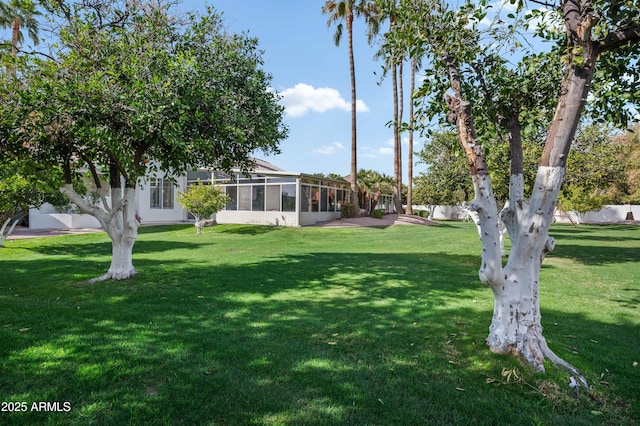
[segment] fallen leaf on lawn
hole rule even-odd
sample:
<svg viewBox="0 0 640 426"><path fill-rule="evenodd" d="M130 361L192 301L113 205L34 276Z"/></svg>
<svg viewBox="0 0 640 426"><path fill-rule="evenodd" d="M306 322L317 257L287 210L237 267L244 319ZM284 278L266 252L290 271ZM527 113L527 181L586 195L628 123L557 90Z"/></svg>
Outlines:
<svg viewBox="0 0 640 426"><path fill-rule="evenodd" d="M599 411L593 410L592 409L591 414L596 415L601 415L604 413Z"/></svg>
<svg viewBox="0 0 640 426"><path fill-rule="evenodd" d="M338 343L334 341L331 341L326 344L331 345L335 345Z"/></svg>

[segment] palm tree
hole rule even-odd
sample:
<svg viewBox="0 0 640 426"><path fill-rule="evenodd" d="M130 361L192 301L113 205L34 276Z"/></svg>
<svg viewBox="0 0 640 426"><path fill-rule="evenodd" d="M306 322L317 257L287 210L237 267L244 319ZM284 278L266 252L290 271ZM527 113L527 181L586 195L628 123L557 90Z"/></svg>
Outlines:
<svg viewBox="0 0 640 426"><path fill-rule="evenodd" d="M396 186L393 178L387 175L371 170L361 169L358 173L358 179L360 190L363 194L364 203L367 209L367 213L370 214L376 207L380 198L384 191L391 191Z"/></svg>
<svg viewBox="0 0 640 426"><path fill-rule="evenodd" d="M8 0L10 1L0 3L0 27L12 29L12 38L11 43L13 59L17 58L18 46L24 41L24 37L22 33L22 28L26 29L30 38L34 41L34 45L38 45L39 24L36 18L42 14L37 10L34 1L30 0ZM12 69L8 69L15 77L15 65Z"/></svg>
<svg viewBox="0 0 640 426"><path fill-rule="evenodd" d="M414 106L413 101L415 89L415 75L421 66L421 58L417 57L415 53L411 57L411 73L410 88L409 121L408 162L408 171L407 204L406 214L413 214L412 206L413 200L413 152L415 124Z"/></svg>
<svg viewBox="0 0 640 426"><path fill-rule="evenodd" d="M342 21L346 22L347 35L348 39L348 50L350 66L351 88L351 112L352 116L351 123L351 137L352 141L351 152L351 168L350 172L351 190L351 201L355 205L354 214L359 217L360 213L358 206L357 163L356 99L356 84L355 69L353 47L353 22L355 16L363 16L368 23L369 27L369 41L377 29L376 21L377 13L377 7L373 2L364 0L345 0L339 1L327 0L322 9L322 13L329 16L327 24L330 27L337 22L336 31L334 35L335 46L339 46L344 28Z"/></svg>

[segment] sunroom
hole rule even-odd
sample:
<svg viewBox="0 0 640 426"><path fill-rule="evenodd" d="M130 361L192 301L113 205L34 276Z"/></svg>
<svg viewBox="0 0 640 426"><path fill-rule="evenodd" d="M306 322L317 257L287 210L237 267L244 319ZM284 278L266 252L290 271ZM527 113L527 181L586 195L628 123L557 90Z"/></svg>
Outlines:
<svg viewBox="0 0 640 426"><path fill-rule="evenodd" d="M350 191L348 182L306 174L257 168L254 172L247 174L237 171L227 174L211 170L201 169L187 173L187 186L199 182L219 186L231 199L224 209L216 214L216 222L221 223L276 225L281 226L306 226L321 222L340 218L342 204L349 201Z"/></svg>

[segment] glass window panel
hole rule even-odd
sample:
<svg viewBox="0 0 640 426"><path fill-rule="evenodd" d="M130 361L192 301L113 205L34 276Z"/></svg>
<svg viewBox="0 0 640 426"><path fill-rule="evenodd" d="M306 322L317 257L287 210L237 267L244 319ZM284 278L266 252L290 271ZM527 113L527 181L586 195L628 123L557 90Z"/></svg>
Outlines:
<svg viewBox="0 0 640 426"><path fill-rule="evenodd" d="M312 211L311 208L311 187L307 185L302 185L301 188L300 211L303 212L308 212Z"/></svg>
<svg viewBox="0 0 640 426"><path fill-rule="evenodd" d="M264 175L258 175L252 174L247 176L242 174L240 174L239 179L239 183L264 183L266 179Z"/></svg>
<svg viewBox="0 0 640 426"><path fill-rule="evenodd" d="M267 179L267 183L283 183L296 182L296 177L292 176L293 177L271 177Z"/></svg>
<svg viewBox="0 0 640 426"><path fill-rule="evenodd" d="M336 204L335 195L336 191L335 188L329 188L328 191L328 211L335 211L336 209Z"/></svg>
<svg viewBox="0 0 640 426"><path fill-rule="evenodd" d="M168 179L163 179L162 196L163 200L162 201L162 207L165 209L173 209L174 205L174 184Z"/></svg>
<svg viewBox="0 0 640 426"><path fill-rule="evenodd" d="M238 186L238 210L244 210L251 211L251 197L252 195L251 186Z"/></svg>
<svg viewBox="0 0 640 426"><path fill-rule="evenodd" d="M159 187L160 180L157 178L150 178L150 208L155 209L161 208L161 191Z"/></svg>
<svg viewBox="0 0 640 426"><path fill-rule="evenodd" d="M282 186L282 211L287 212L294 212L296 205L296 184L286 184Z"/></svg>
<svg viewBox="0 0 640 426"><path fill-rule="evenodd" d="M280 199L281 201L280 192L280 185L268 185L266 188L266 198L265 203L267 211L280 211Z"/></svg>
<svg viewBox="0 0 640 426"><path fill-rule="evenodd" d="M188 171L187 174L187 180L196 182L195 181L199 180L203 182L210 181L212 177L212 173L209 171L197 170L193 170L195 171Z"/></svg>
<svg viewBox="0 0 640 426"><path fill-rule="evenodd" d="M323 187L320 192L321 195L320 200L320 211L328 211L328 189Z"/></svg>
<svg viewBox="0 0 640 426"><path fill-rule="evenodd" d="M238 187L234 185L230 185L226 186L226 193L231 199L226 205L226 209L228 210L232 210L234 211L238 209Z"/></svg>
<svg viewBox="0 0 640 426"><path fill-rule="evenodd" d="M319 188L317 187L311 187L311 211L316 212L320 211L319 210L320 197Z"/></svg>
<svg viewBox="0 0 640 426"><path fill-rule="evenodd" d="M252 211L264 211L265 207L265 185L252 185Z"/></svg>
<svg viewBox="0 0 640 426"><path fill-rule="evenodd" d="M301 180L305 183L318 185L319 183L319 179L315 178L307 177L305 177Z"/></svg>

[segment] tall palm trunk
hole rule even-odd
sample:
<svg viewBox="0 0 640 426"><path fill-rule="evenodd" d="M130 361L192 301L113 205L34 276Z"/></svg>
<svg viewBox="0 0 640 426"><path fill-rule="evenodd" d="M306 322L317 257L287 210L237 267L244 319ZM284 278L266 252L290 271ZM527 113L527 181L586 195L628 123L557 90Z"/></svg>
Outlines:
<svg viewBox="0 0 640 426"><path fill-rule="evenodd" d="M356 118L356 105L357 101L356 94L356 88L355 65L353 49L353 37L352 33L353 23L353 13L351 10L347 16L348 47L350 67L351 91L351 149L351 168L350 172L351 178L351 202L355 205L354 216L359 217L360 215L360 207L358 197L357 172L357 141Z"/></svg>
<svg viewBox="0 0 640 426"><path fill-rule="evenodd" d="M12 55L15 59L17 56L18 50L17 46L18 46L19 37L21 25L21 21L20 18L14 18L12 28Z"/></svg>
<svg viewBox="0 0 640 426"><path fill-rule="evenodd" d="M21 26L21 22L20 18L15 17L13 21L12 28L12 56L15 62L18 52L18 45ZM14 63L7 66L7 71L14 77L16 77L16 66L18 66Z"/></svg>
<svg viewBox="0 0 640 426"><path fill-rule="evenodd" d="M394 178L395 182L394 189L394 206L397 214L403 213L402 198L402 169L400 129L401 109L399 98L398 66L394 63L392 67L393 111L394 117L393 122L394 144Z"/></svg>
<svg viewBox="0 0 640 426"><path fill-rule="evenodd" d="M414 125L414 116L413 95L415 88L415 83L416 61L415 57L411 57L411 62L410 98L409 111L409 129L408 152L408 176L407 201L406 214L413 214L412 205L413 167L413 147Z"/></svg>

